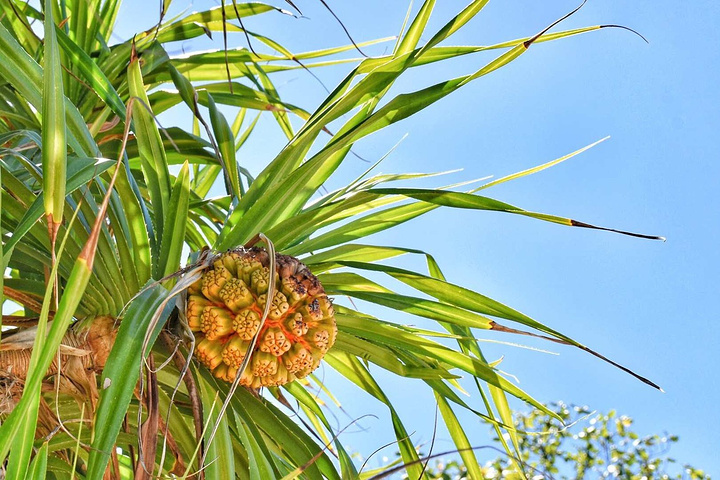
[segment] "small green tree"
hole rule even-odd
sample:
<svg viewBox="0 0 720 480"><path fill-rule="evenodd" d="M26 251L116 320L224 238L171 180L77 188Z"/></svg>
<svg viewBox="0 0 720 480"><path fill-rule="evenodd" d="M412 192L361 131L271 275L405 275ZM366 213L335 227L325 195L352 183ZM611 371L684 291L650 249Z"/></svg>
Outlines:
<svg viewBox="0 0 720 480"><path fill-rule="evenodd" d="M612 478L632 480L711 479L704 471L687 464L680 466L676 460L668 455L672 445L678 442L679 436L668 434L641 436L631 429L633 420L612 410L606 414L592 412L588 407L572 406L560 402L552 405L552 409L560 416L568 427L562 429L552 417L538 410L516 415L515 428L529 433L520 436L520 455L527 477L534 480L553 479L581 479ZM458 480L471 478L460 461L438 460L427 469L431 479ZM489 479L507 479L524 478L514 469L512 460L506 456L499 456L495 460L487 463L483 469L483 475Z"/></svg>

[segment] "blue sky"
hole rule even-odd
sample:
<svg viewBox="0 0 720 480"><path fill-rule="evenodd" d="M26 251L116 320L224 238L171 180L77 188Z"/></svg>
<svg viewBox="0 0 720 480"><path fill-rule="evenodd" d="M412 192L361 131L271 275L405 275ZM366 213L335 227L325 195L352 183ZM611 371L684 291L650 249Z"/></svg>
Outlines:
<svg viewBox="0 0 720 480"><path fill-rule="evenodd" d="M485 348L490 360L505 356L500 368L517 376L522 387L540 400L584 404L603 412L612 409L632 417L640 434L669 432L681 436L672 456L719 476L717 431L720 426L717 343L720 336L717 240L720 236L718 128L720 124L718 3L700 0L694 2L593 0L561 26L567 28L599 24L623 24L644 34L650 44L621 29L607 29L560 41L535 46L515 63L473 83L416 116L360 142L355 151L366 159L376 160L407 133L407 137L382 165L382 172L462 170L437 183L453 183L494 174L495 178L544 163L609 135L610 140L553 169L487 191L488 195L530 210L561 215L596 224L668 237L664 243L560 226L508 215L444 209L371 239L378 244L394 244L427 250L437 258L448 279L507 303L659 383L667 393L660 393L586 353L541 342L521 342L556 351L559 357L490 343ZM578 5L572 1L530 2L495 1L447 44L487 44L533 34ZM308 19L266 15L246 20L247 28L266 34L296 52L343 44L347 41L338 23L314 0L298 2ZM329 2L358 42L397 34L409 2L370 0L361 2ZM365 455L394 438L386 414L368 398L343 387L338 394L347 415L341 424L370 411L380 417L361 421L366 431L346 434L343 441ZM418 442L430 440L435 406L425 391L380 373L383 385ZM476 55L414 71L396 85L393 92L410 91L478 69L492 56ZM312 111L325 95L322 85L300 70L275 78L282 98ZM257 170L282 147L282 136L269 117L261 119L257 134L241 155L241 162ZM434 31L465 5L465 1L441 0L428 30ZM137 14L148 2L130 1L123 6L119 35L137 28ZM350 160L329 186L342 184L367 167L364 162ZM487 427L469 416L464 418L476 444L488 444ZM315 71L331 89L349 66ZM483 335L491 340L520 341L508 335ZM438 448L449 448L448 435L440 432ZM383 53L389 44L365 49L370 55ZM231 46L245 45L243 36L233 36ZM191 10L206 8L213 3L196 1ZM154 8L145 18L148 27L156 20ZM187 43L185 49L207 48L207 44ZM384 316L391 321L408 322L407 318ZM327 369L327 379L343 385Z"/></svg>

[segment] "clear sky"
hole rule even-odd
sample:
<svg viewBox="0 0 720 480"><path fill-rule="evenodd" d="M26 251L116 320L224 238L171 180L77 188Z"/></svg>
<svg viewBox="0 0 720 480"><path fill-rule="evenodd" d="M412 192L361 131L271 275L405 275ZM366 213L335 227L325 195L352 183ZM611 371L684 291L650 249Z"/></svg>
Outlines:
<svg viewBox="0 0 720 480"><path fill-rule="evenodd" d="M416 116L357 144L356 153L375 161L406 133L410 134L380 168L384 173L465 169L435 184L452 183L490 175L498 177L557 158L608 135L612 138L580 156L550 170L487 191L488 195L530 210L561 215L596 224L668 237L665 243L549 224L521 217L472 211L441 210L369 240L427 250L436 257L448 279L505 302L659 383L667 393L660 393L593 357L573 349L496 334L484 334L485 338L526 343L556 351L558 356L490 344L485 347L489 359L505 358L500 368L517 376L522 387L540 400L584 404L603 412L612 409L634 418L640 434L669 432L681 436L671 455L720 476L718 429L719 306L718 267L720 150L718 140L720 123L718 3L704 0L690 2L593 0L559 28L621 23L644 34L649 44L624 29L608 29L535 47L513 64L477 81ZM529 2L496 0L447 44L487 44L533 34L578 5L576 1ZM316 0L296 2L308 19L266 15L246 20L248 29L266 34L296 52L347 43L342 30ZM396 35L406 12L406 0L328 1L357 41ZM410 382L396 381L390 375L378 375L417 442L430 441L435 408L431 396ZM351 388L337 391L347 414L340 424L370 411L380 417L361 421L366 431L346 434L343 441L364 455L394 438L383 409ZM490 56L476 55L414 71L398 83L393 92L414 90L479 68ZM283 99L312 111L326 94L319 82L299 71L275 78ZM282 137L270 116L261 120L257 134L240 159L255 171L282 147ZM120 37L138 27L137 12L145 12L143 28L156 21L155 5L133 0L123 6ZM440 0L429 30L437 29L466 4L465 0ZM351 158L329 186L343 184L368 165ZM487 426L466 415L474 444L488 444ZM315 71L331 89L350 66ZM450 448L447 434L440 431L437 449ZM370 55L383 53L389 44L365 49ZM190 10L206 9L212 2L197 0ZM208 48L207 44L187 42L183 49ZM231 46L246 45L242 36L233 36ZM408 318L384 315L385 319L408 323Z"/></svg>

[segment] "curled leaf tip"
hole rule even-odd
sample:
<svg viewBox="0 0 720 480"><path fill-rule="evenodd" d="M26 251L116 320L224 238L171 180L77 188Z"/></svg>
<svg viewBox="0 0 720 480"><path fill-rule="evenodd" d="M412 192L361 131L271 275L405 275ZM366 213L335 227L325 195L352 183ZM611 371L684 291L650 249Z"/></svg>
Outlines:
<svg viewBox="0 0 720 480"><path fill-rule="evenodd" d="M320 0L320 3L326 8L339 24L355 48L363 57L368 58L368 57L360 48L354 40L350 34L350 33L344 24L341 20L335 13L325 0Z"/></svg>
<svg viewBox="0 0 720 480"><path fill-rule="evenodd" d="M573 10L557 20L552 23L547 27L537 34L528 40L522 43L526 49L539 38L545 34L551 29L557 25L570 17L579 11L585 4L588 0L583 0L581 4Z"/></svg>
<svg viewBox="0 0 720 480"><path fill-rule="evenodd" d="M635 30L631 28L622 25L612 24L609 24L605 25L600 25L599 29L600 28L617 28L629 31L633 33L639 37L648 44L651 43L647 40L648 39Z"/></svg>

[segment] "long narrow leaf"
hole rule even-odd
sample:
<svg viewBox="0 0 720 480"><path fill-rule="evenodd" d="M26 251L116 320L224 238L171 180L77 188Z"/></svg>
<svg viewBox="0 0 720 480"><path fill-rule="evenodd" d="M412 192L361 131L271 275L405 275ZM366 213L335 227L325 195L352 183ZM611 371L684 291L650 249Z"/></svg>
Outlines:
<svg viewBox="0 0 720 480"><path fill-rule="evenodd" d="M178 270L180 266L180 260L184 243L187 220L190 192L189 164L185 162L177 176L168 207L168 215L165 220L164 234L162 241L160 256L160 267L161 277L164 277Z"/></svg>
<svg viewBox="0 0 720 480"><path fill-rule="evenodd" d="M42 143L43 186L44 208L53 247L59 226L62 220L65 204L67 152L63 82L59 51L52 12L52 0L45 0L44 46L45 45L43 64Z"/></svg>
<svg viewBox="0 0 720 480"><path fill-rule="evenodd" d="M198 374L203 403L203 411L206 416L205 421L207 425L216 425L217 429L212 436L212 443L205 445L204 469L206 478L214 480L235 480L235 467L232 443L227 416L218 421L218 411L222 402L216 390L202 376ZM205 431L205 438L207 443L211 435L211 431Z"/></svg>
<svg viewBox="0 0 720 480"><path fill-rule="evenodd" d="M137 100L133 103L132 112L139 153L141 159L143 172L154 210L154 225L156 233L156 242L159 243L163 237L163 229L171 195L171 189L167 161L164 148L152 112L148 111L149 104L141 74L139 58L135 57L131 60L128 70L128 78L130 89L130 94ZM159 273L157 263L153 272Z"/></svg>
<svg viewBox="0 0 720 480"><path fill-rule="evenodd" d="M95 416L95 432L89 456L87 470L87 479L102 479L117 436L121 428L138 379L144 333L152 339L156 338L162 326L161 321L153 332L147 332L148 327L156 311L168 294L167 290L158 285L148 288L131 303L122 321L113 347L108 358L101 380L102 389ZM166 318L169 313L169 309L162 313L162 318Z"/></svg>
<svg viewBox="0 0 720 480"><path fill-rule="evenodd" d="M217 141L218 147L221 153L223 169L226 183L226 188L228 195L232 195L239 199L243 194L239 175L237 162L235 154L235 140L229 125L223 114L218 109L213 99L212 95L208 95L210 118Z"/></svg>

